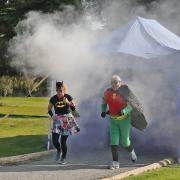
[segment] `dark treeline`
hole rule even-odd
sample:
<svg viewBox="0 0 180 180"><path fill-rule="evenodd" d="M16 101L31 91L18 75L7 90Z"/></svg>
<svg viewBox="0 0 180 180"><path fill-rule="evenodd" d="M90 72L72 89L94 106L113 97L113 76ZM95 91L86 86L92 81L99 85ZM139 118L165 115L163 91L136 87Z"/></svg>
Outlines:
<svg viewBox="0 0 180 180"><path fill-rule="evenodd" d="M0 0L0 75L8 74L8 73L12 74L16 74L19 73L15 70L9 65L11 60L9 58L6 51L7 50L8 42L12 37L16 35L14 28L20 20L22 20L27 12L34 10L44 12L44 13L48 12L52 12L56 10L61 10L64 5L72 5L76 7L74 8L80 9L81 5L81 0Z"/></svg>

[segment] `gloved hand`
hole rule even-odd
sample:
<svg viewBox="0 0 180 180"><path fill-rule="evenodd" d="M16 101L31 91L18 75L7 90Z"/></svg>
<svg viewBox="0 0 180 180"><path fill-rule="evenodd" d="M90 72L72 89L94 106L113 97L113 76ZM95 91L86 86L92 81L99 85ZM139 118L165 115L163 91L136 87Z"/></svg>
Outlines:
<svg viewBox="0 0 180 180"><path fill-rule="evenodd" d="M105 118L106 114L106 112L102 112L101 115L102 118Z"/></svg>
<svg viewBox="0 0 180 180"><path fill-rule="evenodd" d="M73 111L77 110L76 109L74 105L70 105L70 109Z"/></svg>
<svg viewBox="0 0 180 180"><path fill-rule="evenodd" d="M80 117L80 114L75 110L71 112L74 117Z"/></svg>
<svg viewBox="0 0 180 180"><path fill-rule="evenodd" d="M52 110L49 110L48 113L51 118L53 115L53 114Z"/></svg>
<svg viewBox="0 0 180 180"><path fill-rule="evenodd" d="M48 112L50 119L55 120L56 120L56 116L51 110L49 111Z"/></svg>
<svg viewBox="0 0 180 180"><path fill-rule="evenodd" d="M122 109L121 113L123 114L121 115L129 115L127 114L131 113L132 109L133 108L129 105L127 106L123 109Z"/></svg>

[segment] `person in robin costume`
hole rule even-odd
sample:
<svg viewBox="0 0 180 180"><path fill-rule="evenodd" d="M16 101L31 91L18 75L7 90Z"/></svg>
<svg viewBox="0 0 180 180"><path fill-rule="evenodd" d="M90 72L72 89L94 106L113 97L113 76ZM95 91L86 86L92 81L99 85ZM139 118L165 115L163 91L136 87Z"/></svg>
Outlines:
<svg viewBox="0 0 180 180"><path fill-rule="evenodd" d="M111 79L111 87L107 89L104 93L103 100L101 107L101 118L105 118L108 113L110 117L109 125L110 133L110 140L112 156L112 163L109 168L111 169L115 169L119 168L118 150L118 146L120 142L124 148L130 153L130 155L132 162L136 162L137 161L137 157L131 141L130 138L131 125L140 130L142 130L146 128L147 124L145 117L143 113L142 108L138 100L126 84L123 84L121 78L117 75L113 75Z"/></svg>

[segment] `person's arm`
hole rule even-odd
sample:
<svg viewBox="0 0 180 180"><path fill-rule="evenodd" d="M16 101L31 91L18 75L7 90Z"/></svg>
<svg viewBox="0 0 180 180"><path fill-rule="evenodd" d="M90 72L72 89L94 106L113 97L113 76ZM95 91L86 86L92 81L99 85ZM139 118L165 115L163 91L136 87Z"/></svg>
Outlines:
<svg viewBox="0 0 180 180"><path fill-rule="evenodd" d="M48 107L48 114L52 117L53 117L53 113L52 110L53 104L49 102Z"/></svg>
<svg viewBox="0 0 180 180"><path fill-rule="evenodd" d="M72 111L75 111L76 109L76 107L74 101L72 100L73 101L69 101L69 105Z"/></svg>
<svg viewBox="0 0 180 180"><path fill-rule="evenodd" d="M132 112L132 108L129 103L125 108L121 110L121 114L126 115L130 114Z"/></svg>
<svg viewBox="0 0 180 180"><path fill-rule="evenodd" d="M105 95L102 100L101 109L101 117L104 118L105 118L106 115L107 105L105 97Z"/></svg>
<svg viewBox="0 0 180 180"><path fill-rule="evenodd" d="M80 117L80 115L76 108L75 104L72 100L70 103L72 103L70 105L71 113L72 113L74 117Z"/></svg>
<svg viewBox="0 0 180 180"><path fill-rule="evenodd" d="M63 98L63 101L67 104L68 104L71 110L74 111L76 110L75 104L72 97L69 95L68 96Z"/></svg>
<svg viewBox="0 0 180 180"><path fill-rule="evenodd" d="M69 106L71 110L72 115L75 117L80 117L80 115L77 110L76 107L75 103L74 103L73 99L69 94L66 99L65 97L65 104L66 102Z"/></svg>

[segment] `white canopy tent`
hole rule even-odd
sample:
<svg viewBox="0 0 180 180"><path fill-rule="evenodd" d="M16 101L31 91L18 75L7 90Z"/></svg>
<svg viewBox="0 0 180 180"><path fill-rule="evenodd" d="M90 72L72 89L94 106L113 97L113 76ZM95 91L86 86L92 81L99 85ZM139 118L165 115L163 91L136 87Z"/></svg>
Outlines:
<svg viewBox="0 0 180 180"><path fill-rule="evenodd" d="M171 32L160 24L155 20L151 19L147 19L140 17L136 17L134 21L132 21L128 24L125 26L118 29L113 32L102 42L101 47L101 51L109 54L110 53L122 53L129 54L140 57L148 59L153 58L159 58L159 57L168 55L180 52L180 37Z"/></svg>
<svg viewBox="0 0 180 180"><path fill-rule="evenodd" d="M180 115L179 111L180 105L180 99L179 92L180 82L179 78L180 70L179 72L180 62L179 60L180 56L180 37L179 37L164 27L155 20L151 19L147 19L140 17L136 17L135 19L126 25L117 29L109 34L101 43L98 47L98 51L102 54L108 56L108 60L114 59L114 55L118 58L122 55L123 62L134 62L137 60L142 63L134 63L131 66L132 69L137 69L138 66L143 64L143 68L146 67L145 64L152 65L152 64L164 71L163 77L168 81L168 87L171 92L170 98L176 103L176 107L174 106L169 107L169 112L164 112L165 116L166 115L177 112L173 116L174 120L171 119L171 127L169 123L169 129L174 129L174 133L172 135L177 144L176 143L176 148L178 148L178 159L180 162L180 144L178 145L179 130L180 129L176 128L179 124L179 119ZM173 138L169 138L169 140L166 139L165 145L169 143L172 145L169 141ZM160 96L159 95L159 90L158 92L156 97ZM173 124L178 124L176 127L173 126ZM149 69L153 66L148 66ZM148 62L144 60L149 59ZM154 85L152 81L151 86ZM163 119L164 123L166 119ZM163 91L165 89L160 89ZM159 113L157 109L157 114ZM168 125L168 120L166 122ZM122 67L122 64L119 65ZM154 73L154 71L151 72ZM156 141L159 142L159 140Z"/></svg>

